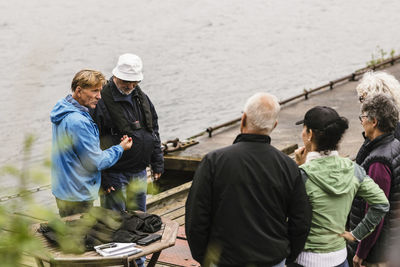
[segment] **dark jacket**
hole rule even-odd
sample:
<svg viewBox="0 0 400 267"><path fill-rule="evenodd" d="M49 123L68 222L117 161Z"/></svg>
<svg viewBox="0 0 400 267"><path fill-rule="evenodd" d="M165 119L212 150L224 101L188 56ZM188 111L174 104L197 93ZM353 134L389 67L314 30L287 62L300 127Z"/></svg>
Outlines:
<svg viewBox="0 0 400 267"><path fill-rule="evenodd" d="M361 165L365 158L365 157L371 152L366 149L369 148L373 145L371 144L367 144L371 142L370 141L368 138L366 138L364 131L362 134L364 138L365 139L363 144L360 148L357 154L356 159L356 163L360 165ZM395 130L393 134L394 137L398 140L400 140L400 122L398 122Z"/></svg>
<svg viewBox="0 0 400 267"><path fill-rule="evenodd" d="M357 156L357 163L360 162L361 166L365 169L367 173L371 164L378 162L382 163L389 167L392 175L391 187L389 197L390 209L385 217L382 231L374 246L373 246L366 259L367 262L374 263L387 261L387 254L393 240L400 238L399 233L395 234L392 231L395 227L400 225L400 218L398 215L400 212L400 141L395 138L392 134L385 134L363 144L362 148ZM357 198L353 203L349 218L350 220L350 227L352 230L364 216L366 203ZM356 246L354 245L349 247L351 254L355 253Z"/></svg>
<svg viewBox="0 0 400 267"><path fill-rule="evenodd" d="M46 237L48 241L61 249L65 253L81 253L92 250L96 246L106 243L113 242L129 243L138 241L140 239L160 230L162 225L162 221L160 217L154 214L130 211L121 213L99 207L93 207L88 213L84 213L79 219L66 221L64 226L64 221L57 219L41 224L38 230Z"/></svg>
<svg viewBox="0 0 400 267"><path fill-rule="evenodd" d="M309 231L311 218L311 208L309 204L304 185L297 165L286 155L270 145L270 137L263 135L240 134L231 146L211 152L204 157L196 171L191 189L186 204L186 233L193 258L202 264L206 259L207 248L220 255L217 266L245 266L250 263L254 266L270 266L278 263L288 257L292 262L303 248Z"/></svg>
<svg viewBox="0 0 400 267"><path fill-rule="evenodd" d="M133 173L143 171L147 166L151 164L152 168L155 173L162 173L164 169L163 155L161 150L160 139L158 129L158 118L154 107L147 95L145 95L148 101L150 110L152 117L152 124L150 130L146 125L143 107L138 99L136 89L128 96L124 95L119 92L111 78L105 86L103 90L107 88L111 90L113 100L115 105L120 105L124 113L116 115L134 125L136 129L129 134L133 141L132 149L124 151L122 158L113 166L105 171L114 173L123 172L131 172ZM121 131L117 128L108 108L102 98L98 103L95 109L91 111L91 115L98 126L100 134L100 142L103 150L115 144L119 144L122 136L129 133Z"/></svg>
<svg viewBox="0 0 400 267"><path fill-rule="evenodd" d="M394 137L399 140L400 140L400 122L398 122L397 126L394 133Z"/></svg>

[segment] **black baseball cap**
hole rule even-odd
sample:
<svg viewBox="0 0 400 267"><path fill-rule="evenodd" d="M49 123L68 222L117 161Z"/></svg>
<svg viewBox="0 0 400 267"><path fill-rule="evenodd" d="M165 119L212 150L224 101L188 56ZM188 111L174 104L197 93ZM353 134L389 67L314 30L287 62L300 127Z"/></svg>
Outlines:
<svg viewBox="0 0 400 267"><path fill-rule="evenodd" d="M325 106L316 106L307 111L304 117L304 119L299 121L294 124L298 125L303 124L307 126L309 128L318 130L322 130L327 126L332 123L338 120L340 120L340 117L338 113L333 108Z"/></svg>

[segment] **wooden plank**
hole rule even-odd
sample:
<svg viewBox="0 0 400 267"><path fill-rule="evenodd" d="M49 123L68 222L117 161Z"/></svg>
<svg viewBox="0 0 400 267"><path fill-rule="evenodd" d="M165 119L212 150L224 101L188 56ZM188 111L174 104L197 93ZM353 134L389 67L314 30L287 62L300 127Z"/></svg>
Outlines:
<svg viewBox="0 0 400 267"><path fill-rule="evenodd" d="M26 255L24 255L19 264L19 266L24 267L37 267L37 264L35 260L32 256ZM180 267L183 265L177 265L168 263L156 262L158 263L154 266L157 267ZM146 260L147 263L150 260ZM49 265L44 265L47 266Z"/></svg>
<svg viewBox="0 0 400 267"><path fill-rule="evenodd" d="M168 203L164 203L167 205L160 207L162 206L158 206L156 209L149 211L148 212L159 215L160 216L164 216L173 211L185 205L186 201L187 195L183 196L183 197L176 200L172 200Z"/></svg>
<svg viewBox="0 0 400 267"><path fill-rule="evenodd" d="M160 193L154 196L153 196L147 200L147 209L150 213L151 212L156 209L161 208L164 206L169 204L175 200L183 196L186 196L191 186L192 182L189 182L184 184L166 191Z"/></svg>
<svg viewBox="0 0 400 267"><path fill-rule="evenodd" d="M170 155L168 155L168 154L164 156L164 165L166 170L175 170L190 171L194 171L198 168L197 167L201 160L201 157L185 157Z"/></svg>
<svg viewBox="0 0 400 267"><path fill-rule="evenodd" d="M164 214L164 217L172 220L176 220L176 219L185 215L185 206L181 206L176 209Z"/></svg>
<svg viewBox="0 0 400 267"><path fill-rule="evenodd" d="M186 267L182 265L171 264L173 263L161 262L159 260L155 266L156 267Z"/></svg>
<svg viewBox="0 0 400 267"><path fill-rule="evenodd" d="M11 216L22 217L27 220L31 222L31 224L40 222L40 223L48 221L44 218L40 218L34 215L29 214L26 212L14 212Z"/></svg>
<svg viewBox="0 0 400 267"><path fill-rule="evenodd" d="M181 217L175 219L174 221L178 223L180 227L181 226L185 224L185 216L181 216Z"/></svg>
<svg viewBox="0 0 400 267"><path fill-rule="evenodd" d="M23 254L21 260L19 264L21 265L19 266L37 266L37 263L34 257L31 256L26 254Z"/></svg>

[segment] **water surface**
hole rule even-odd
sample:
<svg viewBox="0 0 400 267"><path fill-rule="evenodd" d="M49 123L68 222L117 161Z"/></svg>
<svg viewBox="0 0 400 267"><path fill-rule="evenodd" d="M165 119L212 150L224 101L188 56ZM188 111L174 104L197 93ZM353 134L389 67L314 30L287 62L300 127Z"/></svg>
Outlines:
<svg viewBox="0 0 400 267"><path fill-rule="evenodd" d="M386 51L393 49L400 51L399 21L400 2L392 0L384 1L367 0L363 1L345 0L330 1L302 0L277 1L267 0L246 1L242 0L189 0L147 1L127 0L107 1L103 0L67 1L41 0L15 0L0 2L0 88L1 92L0 105L0 164L20 160L24 135L31 133L37 137L33 158L39 160L50 147L51 137L51 126L48 115L57 100L69 93L70 83L75 73L84 68L99 69L109 78L119 55L126 52L139 54L144 62L144 80L141 85L151 98L158 112L161 136L163 140L177 137L186 138L211 126L238 117L246 98L258 91L266 91L275 94L282 100L299 93L305 88L315 87L365 66L378 45Z"/></svg>

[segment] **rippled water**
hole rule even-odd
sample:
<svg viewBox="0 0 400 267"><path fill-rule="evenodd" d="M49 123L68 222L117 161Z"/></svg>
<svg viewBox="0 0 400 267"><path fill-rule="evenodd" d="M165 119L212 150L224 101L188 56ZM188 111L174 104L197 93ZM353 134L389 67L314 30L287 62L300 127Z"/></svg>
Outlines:
<svg viewBox="0 0 400 267"><path fill-rule="evenodd" d="M51 132L49 113L57 100L69 93L70 82L76 72L84 68L98 69L109 77L119 55L126 52L136 53L143 58L145 76L142 87L150 96L158 111L161 135L163 140L175 137L186 138L208 127L238 117L246 98L258 91L268 91L283 99L347 74L365 65L378 45L386 51L393 49L400 51L399 21L400 2L394 0L382 1L366 0L362 1L346 0L331 1L301 0L278 1L266 0L245 1L241 0L172 0L164 1L148 0L144 1L128 0L107 1L103 0L67 1L41 0L0 1L0 88L1 92L0 105L0 165L20 158L24 134L33 133L37 138L34 153L34 158L40 158L50 146Z"/></svg>

